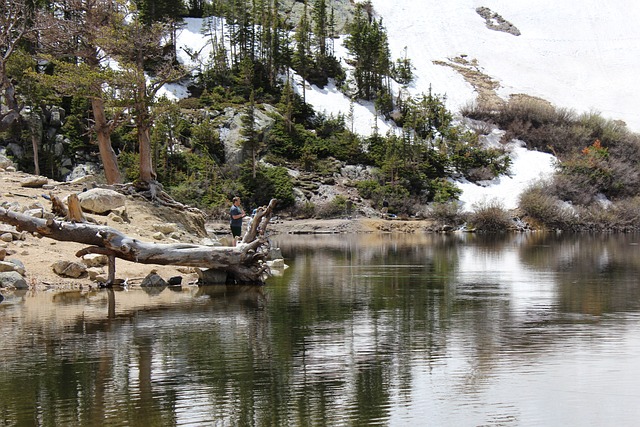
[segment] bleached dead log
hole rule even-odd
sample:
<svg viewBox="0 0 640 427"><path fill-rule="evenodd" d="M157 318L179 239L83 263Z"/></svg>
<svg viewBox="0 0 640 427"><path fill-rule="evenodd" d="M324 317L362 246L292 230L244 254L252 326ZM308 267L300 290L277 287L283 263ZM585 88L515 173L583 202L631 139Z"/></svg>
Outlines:
<svg viewBox="0 0 640 427"><path fill-rule="evenodd" d="M66 217L66 221L79 222L85 222L87 221L83 213L77 193L71 193L68 197L68 214Z"/></svg>
<svg viewBox="0 0 640 427"><path fill-rule="evenodd" d="M90 245L75 254L79 257L92 252L109 256L109 271L107 285L112 284L115 278L115 258L146 264L185 266L214 269L226 271L230 279L239 283L262 283L270 271L265 261L268 252L261 249L268 244L263 235L277 201L273 198L268 206L260 208L241 243L234 247L214 247L190 244L163 244L143 242L125 235L112 227L97 225L84 222L78 223L37 218L0 208L0 221L14 225L19 230L33 233L59 241L70 241Z"/></svg>
<svg viewBox="0 0 640 427"><path fill-rule="evenodd" d="M52 193L49 194L52 205L52 212L58 217L64 217L67 221L78 222L85 222L87 221L82 211L77 194L73 193L70 194L67 199L68 203L68 208L60 198Z"/></svg>

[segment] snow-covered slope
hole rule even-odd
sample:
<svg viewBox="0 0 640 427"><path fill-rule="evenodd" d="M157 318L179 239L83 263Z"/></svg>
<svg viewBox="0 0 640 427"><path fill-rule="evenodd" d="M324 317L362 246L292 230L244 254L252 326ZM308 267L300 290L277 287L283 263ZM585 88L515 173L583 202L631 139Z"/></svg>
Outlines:
<svg viewBox="0 0 640 427"><path fill-rule="evenodd" d="M520 93L541 97L558 106L574 109L578 112L598 111L608 118L624 120L633 131L640 131L640 117L638 113L640 88L637 70L640 64L640 3L626 0L613 0L606 2L595 0L446 0L371 0L374 8L382 18L388 33L393 57L400 57L405 46L416 67L417 78L415 91L426 92L430 83L437 93L447 93L452 109L463 105L473 98L472 90L459 75L446 67L434 65L431 61L466 55L468 59L476 59L483 72L500 83L499 94L506 98L509 94ZM487 7L520 30L520 36L488 29L484 19L475 10L480 7Z"/></svg>
<svg viewBox="0 0 640 427"><path fill-rule="evenodd" d="M637 72L640 60L640 3L623 0L604 2L597 0L538 0L534 2L522 0L370 0L388 32L392 60L403 57L405 49L414 66L415 80L408 89L413 94L427 93L430 86L436 94L446 95L448 109L456 112L477 97L475 90L459 73L449 66L437 65L434 61L449 63L456 57L475 62L477 70L499 83L496 93L502 98L521 93L542 98L559 107L570 108L579 113L597 111L607 118L624 120L632 131L640 131L640 116L638 112L640 88ZM527 150L514 143L512 173L482 187L468 183L460 183L466 208L471 209L473 204L484 199L499 199L507 209L515 207L518 194L533 181L552 173L554 160L552 156ZM364 135L370 134L375 122L382 134L393 127L375 118L371 103L353 104L331 84L323 89L307 87L306 98L317 110L348 115L352 107L354 131ZM180 36L179 43L196 51L201 49L205 41L199 33L200 21L191 19ZM480 7L487 8L514 26L521 35L489 29L483 17L476 10ZM347 55L340 39L336 44L336 55Z"/></svg>

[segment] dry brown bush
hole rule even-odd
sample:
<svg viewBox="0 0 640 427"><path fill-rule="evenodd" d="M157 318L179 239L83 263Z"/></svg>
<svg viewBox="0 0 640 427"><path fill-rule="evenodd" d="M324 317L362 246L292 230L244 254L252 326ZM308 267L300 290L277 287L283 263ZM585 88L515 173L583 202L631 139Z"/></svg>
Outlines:
<svg viewBox="0 0 640 427"><path fill-rule="evenodd" d="M512 224L511 216L509 214L498 200L492 199L474 204L473 211L469 216L469 223L476 231L487 232L498 232L508 230Z"/></svg>
<svg viewBox="0 0 640 427"><path fill-rule="evenodd" d="M429 205L426 213L426 217L433 220L440 225L448 225L455 226L463 224L466 220L466 216L463 210L461 202L456 201L440 203L433 203Z"/></svg>
<svg viewBox="0 0 640 427"><path fill-rule="evenodd" d="M551 190L552 186L544 182L540 182L531 186L521 193L519 197L519 209L526 215L534 219L538 222L551 228L565 228L567 224L571 223L573 215L569 209L565 206L561 200L554 196Z"/></svg>

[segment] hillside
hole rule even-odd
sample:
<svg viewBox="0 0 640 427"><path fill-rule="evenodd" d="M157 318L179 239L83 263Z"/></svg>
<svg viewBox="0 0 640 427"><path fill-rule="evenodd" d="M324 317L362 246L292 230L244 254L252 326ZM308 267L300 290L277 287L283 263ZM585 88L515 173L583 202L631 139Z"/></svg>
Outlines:
<svg viewBox="0 0 640 427"><path fill-rule="evenodd" d="M640 6L619 0L604 4L594 1L541 2L534 5L503 0L487 2L462 0L447 1L372 0L374 15L381 20L387 31L392 58L409 57L412 62L415 79L407 86L394 85L394 97L401 92L417 96L431 90L445 97L448 108L455 113L471 103L477 102L497 105L515 97L525 96L546 101L559 108L573 109L577 114L599 112L607 119L624 121L632 132L640 129L636 106L640 92L630 71L638 67L640 30L635 23L640 17ZM533 182L553 175L555 158L515 147L512 152L515 163L508 175L480 185L464 181L456 183L463 191L460 199L469 211L475 203L488 199L498 199L508 208L514 208L519 193ZM358 134L369 135L376 127L380 133L399 132L394 124L375 116L373 103L358 101L354 103L331 81L323 89L306 83L305 97L316 111L328 114L353 115L352 126ZM186 19L187 26L179 36L178 43L195 49L202 48L204 39L200 36L201 20ZM336 53L343 65L348 63L349 55L344 46L345 36L334 41ZM179 98L189 94L173 85L173 96ZM302 79L297 75L296 92L302 93ZM495 143L503 135L499 134L490 135L490 142Z"/></svg>
<svg viewBox="0 0 640 427"><path fill-rule="evenodd" d="M573 216L572 206L612 203L635 197L638 180L632 169L640 152L638 138L625 131L635 129L634 93L623 62L635 48L635 28L628 25L639 13L617 1L603 6L590 1L580 3L568 2L545 9L498 0L485 5L477 1L423 2L373 0L369 3L328 2L341 15L337 26L325 27L302 21L301 2L284 2L277 20L271 11L252 10L238 33L238 14L244 13L240 3L223 7L214 18L187 18L175 28L176 44L154 47L162 56L147 56L136 72L152 87L162 70L159 64L173 54L172 66L184 65L192 74L166 86L156 94L149 86L147 105L129 105L133 115L125 118L136 127L120 126L102 138L98 156L93 126L97 112L90 110L83 94L63 92L65 88L29 74L16 75L16 86L24 100L33 95L29 89L36 82L55 94L62 105L44 105L54 98L32 99L20 122L0 134L0 154L10 155L24 171L41 168L60 180L98 172L111 158L102 150L112 144L125 181L158 181L178 200L212 210L216 217L224 216L226 202L240 194L251 209L276 193L292 217L340 217L346 203L354 203L367 217L375 217L385 200L396 214L421 217L436 203L458 199L464 212L494 199L506 210L516 209L522 190L555 174L558 166L569 165L564 178L550 193L556 198L549 203ZM371 87L358 80L358 56L374 45L384 59ZM497 126L497 114L514 100L522 100L531 110ZM102 94L109 112L135 101L122 90ZM359 26L343 26L355 8L354 17L377 43L366 45L352 31ZM110 66L127 58L120 49L110 45L113 58L103 62ZM410 64L413 78L401 79L395 64ZM137 21L109 15L125 30ZM469 105L479 106L478 117L460 116ZM596 171L590 159L579 158L583 153L599 156ZM318 19L318 0L308 14L312 22ZM590 188L586 198L577 193L577 184ZM66 72L61 63L53 64L53 74ZM270 30L258 24L258 17L271 23ZM260 37L243 40L245 29ZM557 121L538 128L540 120ZM604 118L586 113L598 109ZM118 80L93 86L107 87ZM79 27L84 36L92 29ZM39 150L40 164L33 166ZM320 56L325 41L328 49Z"/></svg>

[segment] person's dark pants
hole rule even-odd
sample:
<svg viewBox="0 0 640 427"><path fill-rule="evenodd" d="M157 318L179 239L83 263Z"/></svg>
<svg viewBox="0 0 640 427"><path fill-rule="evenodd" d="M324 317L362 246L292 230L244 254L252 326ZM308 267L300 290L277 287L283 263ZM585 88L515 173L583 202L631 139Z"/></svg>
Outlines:
<svg viewBox="0 0 640 427"><path fill-rule="evenodd" d="M231 226L231 230L233 238L241 236L241 231L242 227L240 226Z"/></svg>

